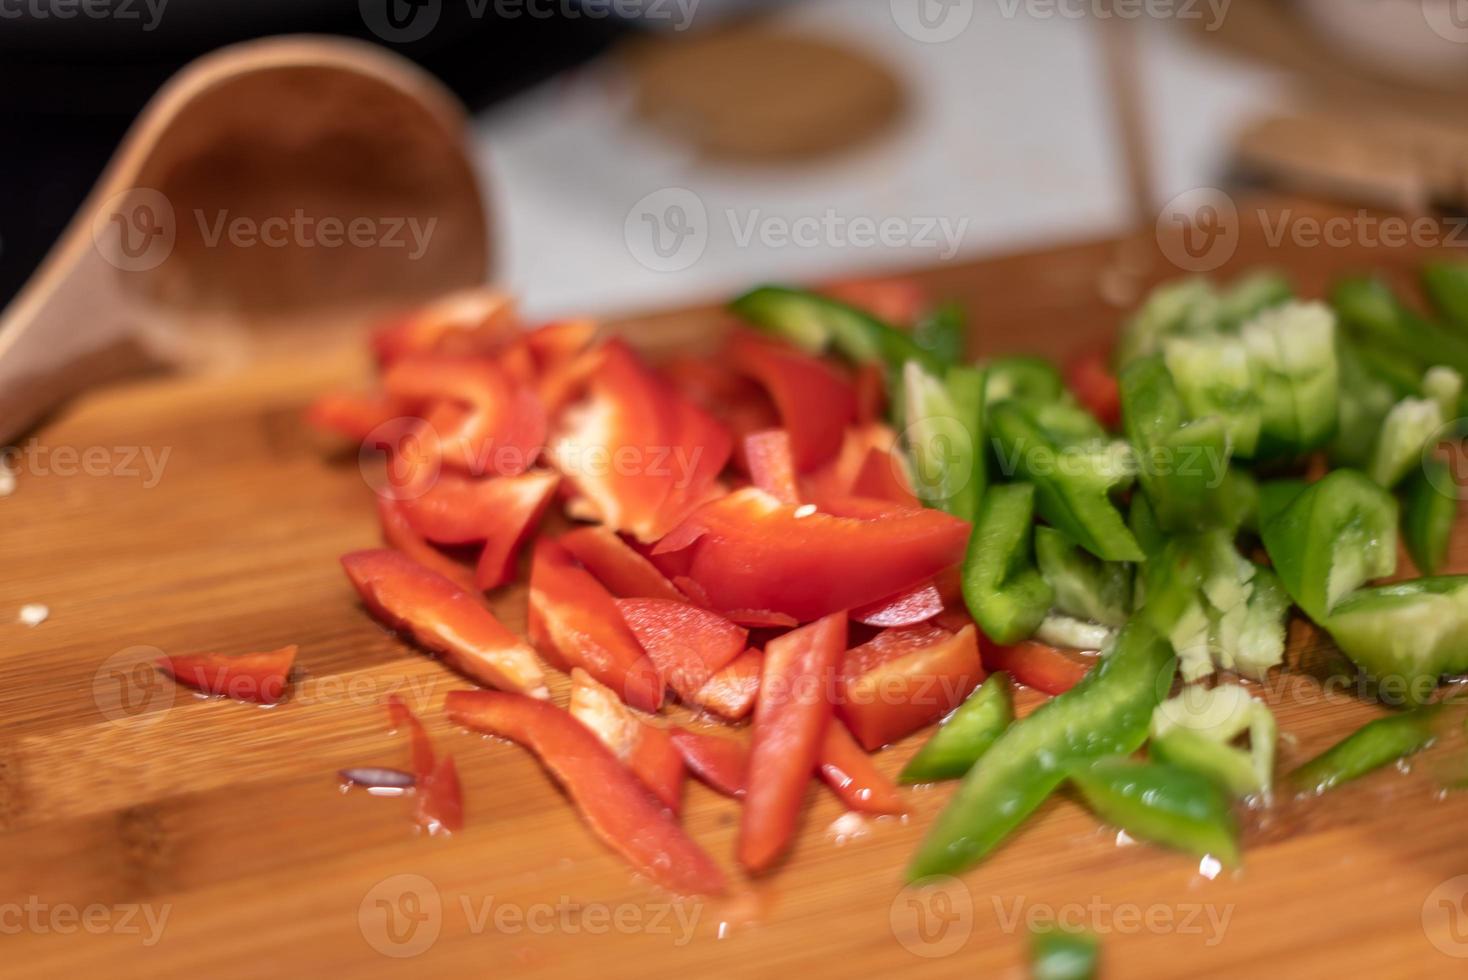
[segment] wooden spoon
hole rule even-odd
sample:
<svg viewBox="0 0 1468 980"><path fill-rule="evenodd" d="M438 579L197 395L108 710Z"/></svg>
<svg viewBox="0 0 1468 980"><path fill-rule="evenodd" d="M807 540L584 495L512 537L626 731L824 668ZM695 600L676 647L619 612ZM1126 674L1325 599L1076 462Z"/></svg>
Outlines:
<svg viewBox="0 0 1468 980"><path fill-rule="evenodd" d="M300 36L235 45L196 61L171 79L141 114L90 195L44 263L0 318L0 443L11 439L64 399L99 382L152 367L218 360L221 337L238 336L238 324L342 321L344 312L402 307L447 290L481 284L492 270L486 210L465 146L463 110L435 80L404 60L365 43Z"/></svg>

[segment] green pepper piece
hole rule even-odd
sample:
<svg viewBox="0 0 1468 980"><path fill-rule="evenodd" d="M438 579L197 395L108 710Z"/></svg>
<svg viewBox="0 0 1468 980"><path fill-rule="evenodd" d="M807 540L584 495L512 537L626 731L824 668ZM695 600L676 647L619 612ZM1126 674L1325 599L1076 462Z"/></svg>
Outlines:
<svg viewBox="0 0 1468 980"><path fill-rule="evenodd" d="M1442 675L1468 672L1468 575L1430 577L1356 591L1340 602L1322 624L1345 654L1378 682L1383 700L1413 704L1426 702Z"/></svg>
<svg viewBox="0 0 1468 980"><path fill-rule="evenodd" d="M1464 377L1454 369L1443 365L1436 365L1428 368L1423 375L1420 387L1423 396L1436 402L1445 420L1453 419L1458 413L1463 398L1464 386Z"/></svg>
<svg viewBox="0 0 1468 980"><path fill-rule="evenodd" d="M1437 401L1414 397L1403 399L1393 406L1383 421L1374 443L1367 471L1373 480L1385 488L1391 489L1409 474L1421 456L1424 446L1439 432L1445 420Z"/></svg>
<svg viewBox="0 0 1468 980"><path fill-rule="evenodd" d="M950 366L958 365L964 362L967 348L967 334L963 310L956 303L948 303L940 306L918 320L911 334L917 345L932 354L940 363Z"/></svg>
<svg viewBox="0 0 1468 980"><path fill-rule="evenodd" d="M1386 283L1373 279L1351 279L1338 284L1331 296L1331 301L1346 328L1383 348L1408 355L1424 366L1442 364L1452 367L1462 375L1468 376L1468 340L1415 313L1403 304Z"/></svg>
<svg viewBox="0 0 1468 980"><path fill-rule="evenodd" d="M1123 328L1114 357L1114 366L1120 372L1135 359L1160 353L1165 337L1188 333L1211 333L1216 329L1221 307L1219 298L1211 285L1204 279L1190 278L1165 283L1154 289Z"/></svg>
<svg viewBox="0 0 1468 980"><path fill-rule="evenodd" d="M1208 776L1236 797L1268 793L1272 782L1278 731L1274 716L1263 702L1253 698L1238 684L1222 684L1211 689L1193 685L1160 705L1153 716L1149 754L1158 760L1196 771ZM1247 752L1228 743L1248 731L1251 746Z"/></svg>
<svg viewBox="0 0 1468 980"><path fill-rule="evenodd" d="M1258 500L1258 523L1261 530L1286 509L1305 490L1309 487L1310 483L1302 479L1278 479L1260 485Z"/></svg>
<svg viewBox="0 0 1468 980"><path fill-rule="evenodd" d="M905 784L934 782L959 778L966 774L1014 720L1012 684L1007 673L999 672L990 676L940 727L901 771L898 782Z"/></svg>
<svg viewBox="0 0 1468 980"><path fill-rule="evenodd" d="M1109 647L1115 635L1115 629L1061 614L1052 613L1045 616L1033 634L1035 640L1048 646L1076 650L1099 651Z"/></svg>
<svg viewBox="0 0 1468 980"><path fill-rule="evenodd" d="M1110 561L1142 561L1145 557L1109 496L1111 489L1126 481L1132 461L1117 449L1117 444L1100 442L1062 444L1041 428L1030 414L1014 402L1006 401L994 406L988 415L1002 470L1036 485L1036 509L1047 522L1062 530L1097 557Z"/></svg>
<svg viewBox="0 0 1468 980"><path fill-rule="evenodd" d="M1121 632L1112 650L1073 689L1050 700L1006 729L978 764L968 772L946 809L941 813L907 869L909 882L937 874L955 874L980 861L1025 820L1064 780L1068 770L1091 759L1136 751L1144 741L1151 716L1171 680L1176 663L1168 643L1143 620L1135 616Z"/></svg>
<svg viewBox="0 0 1468 980"><path fill-rule="evenodd" d="M1013 644L1032 635L1053 603L1053 592L1033 563L1031 549L1035 489L1030 484L1009 484L992 487L984 496L962 569L962 589L967 607L988 638L999 644Z"/></svg>
<svg viewBox="0 0 1468 980"><path fill-rule="evenodd" d="M1230 867L1239 865L1238 828L1230 800L1212 780L1196 772L1159 762L1141 762L1115 755L1075 769L1069 775L1092 810L1105 822L1118 826L1132 836L1201 856L1212 856Z"/></svg>
<svg viewBox="0 0 1468 980"><path fill-rule="evenodd" d="M1132 572L1129 566L1123 563L1101 561L1083 550L1062 532L1054 528L1041 526L1035 529L1034 548L1040 571L1054 591L1056 609L1066 615L1114 627L1123 625L1131 612Z"/></svg>
<svg viewBox="0 0 1468 980"><path fill-rule="evenodd" d="M1302 454L1326 444L1337 428L1339 404L1338 369L1335 340L1336 318L1324 304L1293 302L1263 312L1241 328L1241 336L1248 352L1262 411L1257 457Z"/></svg>
<svg viewBox="0 0 1468 980"><path fill-rule="evenodd" d="M1258 270L1240 278L1220 293L1217 320L1220 329L1227 331L1235 330L1264 311L1290 302L1294 297L1294 290L1288 279L1278 272L1267 270Z"/></svg>
<svg viewBox="0 0 1468 980"><path fill-rule="evenodd" d="M1030 980L1093 980L1097 975L1099 960L1099 940L1093 933L1053 928L1032 930L1030 956Z"/></svg>
<svg viewBox="0 0 1468 980"><path fill-rule="evenodd" d="M1152 356L1133 360L1120 377L1125 432L1138 456L1138 477L1160 527L1170 531L1200 530L1223 523L1223 482L1229 458L1227 427L1217 415L1190 422L1176 386L1161 357Z"/></svg>
<svg viewBox="0 0 1468 980"><path fill-rule="evenodd" d="M1262 791L1248 753L1186 729L1175 729L1165 735L1153 737L1149 744L1149 756L1160 762L1196 772L1208 778L1234 798L1243 798Z"/></svg>
<svg viewBox="0 0 1468 980"><path fill-rule="evenodd" d="M906 423L905 440L911 458L914 488L925 504L942 510L972 523L985 487L985 455L983 451L983 373L974 368L950 368L944 381L930 374L917 361L908 361L902 373Z"/></svg>
<svg viewBox="0 0 1468 980"><path fill-rule="evenodd" d="M1421 275L1424 290L1435 308L1445 322L1460 331L1468 331L1468 263L1460 261L1431 262L1424 266Z"/></svg>
<svg viewBox="0 0 1468 980"><path fill-rule="evenodd" d="M1442 705L1428 705L1370 722L1289 774L1290 781L1301 791L1319 794L1417 752L1431 744L1438 735Z"/></svg>
<svg viewBox="0 0 1468 980"><path fill-rule="evenodd" d="M987 364L987 378L986 399L990 404L1012 399L1029 404L1052 402L1062 399L1066 390L1059 371L1054 364L1042 357L1026 355L1012 355L995 359Z"/></svg>
<svg viewBox="0 0 1468 980"><path fill-rule="evenodd" d="M1368 580L1393 574L1396 568L1398 507L1394 497L1359 472L1340 468L1303 490L1284 509L1261 527L1264 546L1283 585L1295 602L1317 623L1323 623L1338 601Z"/></svg>
<svg viewBox="0 0 1468 980"><path fill-rule="evenodd" d="M769 285L756 288L735 299L730 305L731 310L745 320L774 334L807 351L818 353L831 346L848 359L858 363L880 363L898 371L908 360L916 360L932 373L940 373L946 365L940 358L919 346L912 337L860 309L812 292L782 286Z"/></svg>
<svg viewBox="0 0 1468 980"><path fill-rule="evenodd" d="M1363 468L1368 464L1372 448L1386 414L1396 402L1411 392L1398 390L1396 386L1374 369L1361 347L1340 336L1336 344L1339 369L1339 408L1338 427L1329 450L1331 460L1335 465Z"/></svg>
<svg viewBox="0 0 1468 980"><path fill-rule="evenodd" d="M1256 391L1247 347L1239 337L1222 335L1203 337L1170 337L1163 346L1165 363L1189 416L1196 419L1215 415L1222 420L1232 451L1243 457L1252 457L1257 448L1262 421L1263 406Z"/></svg>
<svg viewBox="0 0 1468 980"><path fill-rule="evenodd" d="M1165 533L1158 524L1153 510L1145 495L1141 493L1133 494L1129 507L1127 523L1139 545L1148 557L1149 561L1164 549L1168 540ZM1137 568L1137 580L1141 580L1142 574L1148 566L1143 565Z"/></svg>
<svg viewBox="0 0 1468 980"><path fill-rule="evenodd" d="M1459 507L1458 498L1439 488L1455 486L1446 460L1436 456L1429 456L1422 459L1422 464L1402 488L1402 534L1409 552L1420 574L1435 575L1445 559L1452 530L1457 518Z"/></svg>

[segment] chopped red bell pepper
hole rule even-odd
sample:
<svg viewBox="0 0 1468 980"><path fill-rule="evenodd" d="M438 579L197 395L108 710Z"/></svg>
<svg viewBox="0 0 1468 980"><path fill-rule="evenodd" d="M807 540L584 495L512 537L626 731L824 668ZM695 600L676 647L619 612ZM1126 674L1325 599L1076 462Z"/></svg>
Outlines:
<svg viewBox="0 0 1468 980"><path fill-rule="evenodd" d="M360 443L381 426L403 415L401 407L396 400L386 395L337 392L319 396L306 411L307 422L321 430L338 435L353 442Z"/></svg>
<svg viewBox="0 0 1468 980"><path fill-rule="evenodd" d="M863 812L879 814L899 814L908 811L908 801L893 781L881 773L865 750L856 742L841 720L833 719L827 726L819 760L819 770L822 778L849 808Z"/></svg>
<svg viewBox="0 0 1468 980"><path fill-rule="evenodd" d="M885 630L870 641L847 652L843 664L837 712L863 747L873 751L936 721L961 704L985 676L975 628L968 626L954 634L929 624Z"/></svg>
<svg viewBox="0 0 1468 980"><path fill-rule="evenodd" d="M507 583L514 577L516 562L522 546L540 521L553 498L559 479L558 474L537 472L515 477L501 477L496 479L513 481L513 485L506 494L507 498L490 535L486 540L476 566L475 583L478 590L489 591Z"/></svg>
<svg viewBox="0 0 1468 980"><path fill-rule="evenodd" d="M848 504L847 510L862 517L845 517L784 504L754 487L738 490L697 510L661 542L654 551L693 550L688 576L699 584L715 610L763 610L786 614L804 623L834 612L873 603L915 586L962 559L971 528L968 523L936 510L903 508L899 505Z"/></svg>
<svg viewBox="0 0 1468 980"><path fill-rule="evenodd" d="M944 600L933 580L929 580L891 597L850 611L852 620L867 625L887 628L912 625L930 620L942 613L944 609Z"/></svg>
<svg viewBox="0 0 1468 980"><path fill-rule="evenodd" d="M910 488L905 477L900 473L898 459L885 449L871 447L851 487L850 495L887 501L911 507L922 505Z"/></svg>
<svg viewBox="0 0 1468 980"><path fill-rule="evenodd" d="M520 696L487 691L448 693L444 707L451 720L468 728L514 740L532 751L571 797L592 829L603 841L662 886L683 894L720 894L726 889L725 875L702 848L687 836L674 817L589 730L554 705Z"/></svg>
<svg viewBox="0 0 1468 980"><path fill-rule="evenodd" d="M377 505L384 541L390 546L424 567L445 577L467 592L478 592L472 571L451 556L439 550L421 536L412 526L403 512L402 502L386 496L378 496Z"/></svg>
<svg viewBox="0 0 1468 980"><path fill-rule="evenodd" d="M747 716L752 709L758 694L764 656L760 651L751 649L745 652L711 678L693 698L693 703L730 721L737 721Z"/></svg>
<svg viewBox="0 0 1468 980"><path fill-rule="evenodd" d="M415 819L424 830L431 835L456 833L463 828L462 790L453 756L444 755L426 777L417 781L414 789L416 800Z"/></svg>
<svg viewBox="0 0 1468 980"><path fill-rule="evenodd" d="M885 371L883 366L873 361L856 365L853 383L856 396L856 420L859 425L866 425L879 422L885 417L887 404Z"/></svg>
<svg viewBox="0 0 1468 980"><path fill-rule="evenodd" d="M748 632L718 614L679 600L653 599L618 599L616 605L624 620L656 668L664 683L686 701L693 701L712 677L744 652L747 646Z"/></svg>
<svg viewBox="0 0 1468 980"><path fill-rule="evenodd" d="M406 356L426 354L462 355L490 352L515 333L516 315L514 302L508 294L490 289L470 289L452 293L418 310L390 321L374 331L370 344L380 363L386 365Z"/></svg>
<svg viewBox="0 0 1468 980"><path fill-rule="evenodd" d="M662 704L664 686L658 672L623 619L611 594L584 569L577 566L565 548L549 538L540 538L534 547L529 583L528 634L538 650L563 670L580 667L616 692L625 703L649 712L657 712Z"/></svg>
<svg viewBox="0 0 1468 980"><path fill-rule="evenodd" d="M795 504L800 503L789 434L784 429L771 429L749 434L744 441L744 452L752 483L784 503Z"/></svg>
<svg viewBox="0 0 1468 980"><path fill-rule="evenodd" d="M517 543L528 529L528 523L542 512L559 483L559 474L541 469L510 477L468 477L452 472L442 472L420 493L404 497L401 502L403 512L421 536L438 544L453 545L489 541Z"/></svg>
<svg viewBox="0 0 1468 980"><path fill-rule="evenodd" d="M572 688L569 712L590 730L675 814L680 809L684 771L682 756L675 747L668 730L652 723L622 703L613 691L597 682L586 671L576 668L571 672Z"/></svg>
<svg viewBox="0 0 1468 980"><path fill-rule="evenodd" d="M1050 695L1059 695L1069 690L1088 674L1093 664L1077 658L1059 649L1034 641L1027 641L1011 646L990 645L985 647L983 658L986 667L992 672L1005 671L1017 682Z"/></svg>
<svg viewBox="0 0 1468 980"><path fill-rule="evenodd" d="M892 452L896 445L896 435L888 426L880 424L850 426L844 434L841 448L836 457L814 471L803 475L802 480L803 499L822 505L826 499L849 497L872 449L880 449L885 452Z"/></svg>
<svg viewBox="0 0 1468 980"><path fill-rule="evenodd" d="M832 693L848 633L845 614L833 614L771 640L767 646L754 717L747 792L742 816L738 846L739 863L752 872L765 871L782 855L792 839L805 790L820 757L826 730L832 718Z"/></svg>
<svg viewBox="0 0 1468 980"><path fill-rule="evenodd" d="M746 792L749 758L749 746L745 740L731 735L719 735L697 732L684 728L674 728L671 733L673 743L686 765L698 778L716 791L735 798L743 798Z"/></svg>
<svg viewBox="0 0 1468 980"><path fill-rule="evenodd" d="M913 279L899 277L859 278L833 282L818 291L838 301L858 308L893 326L905 327L913 324L931 307L931 301L925 289Z"/></svg>
<svg viewBox="0 0 1468 980"><path fill-rule="evenodd" d="M768 341L749 333L737 333L730 342L729 354L736 367L756 380L768 391L780 415L782 427L789 433L793 458L797 469L802 472L812 470L835 456L840 448L846 427L855 420L857 411L856 393L850 381L828 362L786 346Z"/></svg>
<svg viewBox="0 0 1468 980"><path fill-rule="evenodd" d="M298 645L289 645L273 651L234 655L203 653L160 657L157 661L158 666L176 682L204 693L222 696L235 700L267 705L276 704L282 699L298 649Z"/></svg>
<svg viewBox="0 0 1468 980"><path fill-rule="evenodd" d="M394 729L406 729L409 734L413 772L416 780L422 780L428 777L435 768L436 758L432 744L421 722L400 696L393 694L388 696L385 702L389 717L389 728Z"/></svg>
<svg viewBox="0 0 1468 980"><path fill-rule="evenodd" d="M1104 349L1093 349L1074 358L1066 365L1065 374L1067 385L1083 406L1109 430L1116 430L1121 424L1122 404L1119 383L1109 366L1109 353Z"/></svg>
<svg viewBox="0 0 1468 980"><path fill-rule="evenodd" d="M739 470L747 472L748 468L744 453L744 440L752 433L778 427L779 415L772 401L760 385L735 371L724 361L712 358L685 355L669 360L662 368L679 391L715 416L731 434L733 440L732 461Z"/></svg>
<svg viewBox="0 0 1468 980"><path fill-rule="evenodd" d="M383 382L388 394L403 403L420 408L437 436L437 447L443 464L473 475L516 475L532 467L546 442L547 419L544 408L532 392L514 383L493 360L482 358L453 358L438 356L413 356L396 361L385 373Z"/></svg>
<svg viewBox="0 0 1468 980"><path fill-rule="evenodd" d="M477 682L538 697L548 697L544 673L530 646L503 626L476 594L468 593L450 580L394 550L374 549L350 553L341 558L346 573L373 614L391 628L408 632L421 646L440 655L449 666Z"/></svg>
<svg viewBox="0 0 1468 980"><path fill-rule="evenodd" d="M593 525L574 529L558 538L559 543L568 551L603 585L614 595L623 598L651 598L684 601L685 597L663 573L650 560L605 526Z"/></svg>

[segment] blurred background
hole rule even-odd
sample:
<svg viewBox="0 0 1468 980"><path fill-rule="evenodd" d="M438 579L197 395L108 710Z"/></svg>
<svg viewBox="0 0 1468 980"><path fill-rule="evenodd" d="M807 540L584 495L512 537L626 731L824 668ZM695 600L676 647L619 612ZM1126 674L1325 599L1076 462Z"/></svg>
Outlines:
<svg viewBox="0 0 1468 980"><path fill-rule="evenodd" d="M230 42L279 33L316 32L364 38L413 59L443 80L473 112L473 143L495 217L500 280L520 292L530 313L627 310L713 296L764 278L813 279L916 266L1150 227L1173 197L1203 187L1276 189L1340 203L1408 212L1461 212L1468 193L1468 0L524 0L0 0L0 112L5 132L0 192L0 304L17 292L71 217L142 104L184 62Z"/></svg>

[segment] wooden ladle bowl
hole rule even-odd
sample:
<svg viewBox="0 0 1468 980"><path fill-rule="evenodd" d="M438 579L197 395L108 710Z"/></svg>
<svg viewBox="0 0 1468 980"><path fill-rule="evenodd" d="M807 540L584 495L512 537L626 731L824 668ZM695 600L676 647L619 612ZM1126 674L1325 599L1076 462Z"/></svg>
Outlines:
<svg viewBox="0 0 1468 980"><path fill-rule="evenodd" d="M399 57L362 42L301 37L268 39L227 48L191 63L163 88L137 120L92 192L36 274L0 317L0 441L11 439L63 399L98 382L152 366L208 361L226 324L288 323L297 332L313 322L341 322L344 313L401 307L452 289L481 284L492 271L488 221L477 178L465 148L463 109L432 78Z"/></svg>

